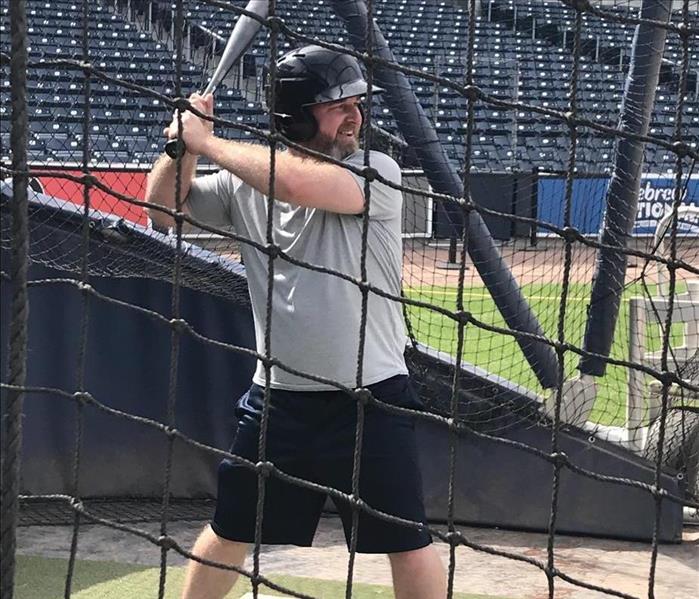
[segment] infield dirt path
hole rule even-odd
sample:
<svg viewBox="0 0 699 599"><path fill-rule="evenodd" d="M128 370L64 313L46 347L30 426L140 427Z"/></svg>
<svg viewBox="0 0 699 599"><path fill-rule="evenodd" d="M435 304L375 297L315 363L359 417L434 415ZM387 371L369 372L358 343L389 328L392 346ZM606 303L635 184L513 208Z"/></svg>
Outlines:
<svg viewBox="0 0 699 599"><path fill-rule="evenodd" d="M562 572L579 580L639 597L648 597L648 579L651 552L649 544L576 537L560 536L556 538L556 565ZM543 572L532 565L459 547L456 552L455 591L517 599L548 599L547 580ZM314 548L271 546L262 548L261 570L264 575L281 574L345 581L347 574L348 557L339 519L333 516L322 517ZM656 574L655 595L656 599L689 599L697 596L699 588L699 527L686 527L682 545L660 545ZM100 526L91 525L80 528L79 558L159 566L160 550L141 538ZM547 537L543 534L463 527L462 532L473 542L546 562ZM18 528L18 550L20 554L67 558L70 542L71 528L59 526L32 526ZM353 580L390 586L390 570L385 556L357 555ZM202 526L202 522L173 522L168 533L183 546L189 548ZM609 596L556 580L556 599L587 599ZM438 542L437 547L444 560L448 561L448 545ZM158 524L150 523L137 526L157 535ZM173 565L184 564L183 558L172 552L169 562Z"/></svg>

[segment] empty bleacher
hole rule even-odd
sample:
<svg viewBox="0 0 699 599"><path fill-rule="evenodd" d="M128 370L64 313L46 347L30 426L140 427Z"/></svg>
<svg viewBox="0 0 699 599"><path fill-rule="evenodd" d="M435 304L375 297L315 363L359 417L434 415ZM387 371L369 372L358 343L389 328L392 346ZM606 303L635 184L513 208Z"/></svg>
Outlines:
<svg viewBox="0 0 699 599"><path fill-rule="evenodd" d="M475 21L474 58L474 83L493 99L522 102L517 109L503 109L483 101L476 104L472 166L487 171L566 169L570 133L562 121L534 112L529 105L566 111L572 68L573 11L552 0L492 0L481 2L482 12ZM149 163L162 149L162 130L172 110L162 98L126 88L120 82L136 84L167 97L177 96L177 66L173 50L174 4L168 0L91 3L86 35L90 61L114 81L92 76L89 83L89 126L91 159L96 163ZM30 59L34 64L29 73L30 123L29 158L38 162L81 162L85 107L85 76L78 64L41 65L53 59L83 60L82 3L68 0L28 1ZM468 14L460 3L436 0L375 0L373 4L376 19L399 64L464 84L469 36ZM584 118L616 128L633 32L630 26L583 14L582 49L578 85L578 107ZM202 86L207 77L204 65L211 53L212 38L206 31L226 39L238 14L192 0L184 2L186 52L182 64L182 94L188 94ZM431 119L451 159L462 163L468 110L467 100L451 88L411 75L415 94ZM267 120L261 101L263 66L269 58L269 38L265 30L259 33L246 58L247 76L256 76L259 84L239 90L231 82L217 90L215 114L232 122L265 129ZM291 30L341 44L348 44L347 34L328 1L310 2L279 0L276 11ZM669 35L662 75L649 134L668 140L674 137L677 77L683 53L677 36ZM613 164L614 138L581 128L577 158L579 171L608 174ZM699 137L699 112L696 91L690 86L684 107L682 137L695 146ZM675 155L659 146L647 145L646 171L661 172L674 167ZM394 134L398 134L393 116L378 97L372 111L376 124ZM9 15L5 3L0 22L1 50L9 55ZM9 68L2 66L2 116L9 114ZM3 117L1 130L3 155L9 145L9 119ZM690 52L690 73L699 71L699 55L695 45ZM230 137L250 138L249 132L231 127L221 129ZM278 52L286 52L298 43L281 35ZM693 24L699 23L695 9L691 16ZM212 51L217 56L223 46Z"/></svg>

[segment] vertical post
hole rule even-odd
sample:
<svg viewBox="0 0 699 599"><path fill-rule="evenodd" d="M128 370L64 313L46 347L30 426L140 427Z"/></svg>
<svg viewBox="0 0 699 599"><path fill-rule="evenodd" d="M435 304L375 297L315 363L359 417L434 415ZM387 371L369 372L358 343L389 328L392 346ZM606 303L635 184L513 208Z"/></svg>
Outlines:
<svg viewBox="0 0 699 599"><path fill-rule="evenodd" d="M537 220L538 216L538 172L534 169L532 172L533 181L530 194L530 217L533 221ZM533 222L530 226L530 244L533 248L537 245L538 241L537 223Z"/></svg>
<svg viewBox="0 0 699 599"><path fill-rule="evenodd" d="M628 390L626 406L626 419L627 439L630 449L637 451L642 450L642 441L641 428L644 410L643 391L644 373L636 369L629 369L628 378ZM638 364L642 363L645 344L645 299L640 297L633 297L629 303L629 361Z"/></svg>
<svg viewBox="0 0 699 599"><path fill-rule="evenodd" d="M512 148L512 158L514 165L517 161L518 127L517 110L514 110L512 138L511 146ZM515 63L514 98L514 102L518 102L519 98L520 76L520 69L519 60L516 58Z"/></svg>
<svg viewBox="0 0 699 599"><path fill-rule="evenodd" d="M580 359L579 370L583 375L604 376L607 364L605 358L610 355L626 273L627 261L626 247L634 226L643 164L644 143L634 137L647 135L667 33L665 28L648 24L654 21L667 22L671 14L672 0L644 0L642 11L644 22L637 26L632 47L632 53L625 86L618 129L621 136L616 150L614 168L606 198L606 209L600 239L602 245L598 253L590 304L595 307L589 311L584 340L585 355Z"/></svg>
<svg viewBox="0 0 699 599"><path fill-rule="evenodd" d="M433 83L433 108L435 115L439 107L439 89L438 84L435 80ZM434 69L434 77L438 77L437 64L436 60L433 64Z"/></svg>
<svg viewBox="0 0 699 599"><path fill-rule="evenodd" d="M16 562L16 533L19 510L20 472L22 440L22 418L24 395L23 388L26 382L28 311L27 276L28 249L27 194L28 187L27 162L27 139L28 123L26 94L27 90L26 72L28 58L26 8L25 0L13 0L10 4L10 39L11 46L10 69L11 91L11 123L10 144L12 151L13 187L12 194L12 253L10 263L10 283L12 287L12 298L8 368L8 384L12 387L6 394L0 424L2 428L0 526L0 596L4 599L12 599L14 594Z"/></svg>
<svg viewBox="0 0 699 599"><path fill-rule="evenodd" d="M537 338L545 338L545 333L503 258L480 214L475 210L466 211L456 202L439 202L439 210L448 226L450 237L466 236L469 254L507 325L513 330L533 334L527 337L518 336L517 342L543 388L553 388L557 382L558 362L556 354L546 342ZM433 189L457 197L463 197L466 188L447 156L431 123L414 94L409 82L403 73L378 65L374 72L376 84L386 90L384 100L393 113L397 124L408 145L412 146ZM375 21L369 20L366 5L358 0L333 0L331 4L346 26L350 41L358 51L364 51L367 27L374 27L373 38L376 47L376 57L389 62L395 62L393 55ZM468 229L467 235L462 231L465 225Z"/></svg>
<svg viewBox="0 0 699 599"><path fill-rule="evenodd" d="M595 62L599 62L600 58L600 39L599 35L596 36L595 57Z"/></svg>
<svg viewBox="0 0 699 599"><path fill-rule="evenodd" d="M533 17L532 20L532 40L536 40L536 17Z"/></svg>
<svg viewBox="0 0 699 599"><path fill-rule="evenodd" d="M699 348L699 318L695 318L690 320L686 323L685 334L685 341L684 345L688 348ZM699 305L699 279L691 279L687 281L687 295L689 300Z"/></svg>
<svg viewBox="0 0 699 599"><path fill-rule="evenodd" d="M487 18L489 22L492 22L492 6L493 0L489 0L488 5L487 14Z"/></svg>

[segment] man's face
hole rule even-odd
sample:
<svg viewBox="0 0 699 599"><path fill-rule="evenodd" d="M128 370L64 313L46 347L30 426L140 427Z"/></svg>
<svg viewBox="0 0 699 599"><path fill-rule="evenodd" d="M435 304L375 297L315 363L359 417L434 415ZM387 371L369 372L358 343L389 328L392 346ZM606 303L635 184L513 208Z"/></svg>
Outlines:
<svg viewBox="0 0 699 599"><path fill-rule="evenodd" d="M311 111L318 125L318 132L307 144L310 148L321 152L339 160L343 159L359 149L359 138L362 122L362 118L360 109L361 97L357 96L333 102L324 103L311 106Z"/></svg>

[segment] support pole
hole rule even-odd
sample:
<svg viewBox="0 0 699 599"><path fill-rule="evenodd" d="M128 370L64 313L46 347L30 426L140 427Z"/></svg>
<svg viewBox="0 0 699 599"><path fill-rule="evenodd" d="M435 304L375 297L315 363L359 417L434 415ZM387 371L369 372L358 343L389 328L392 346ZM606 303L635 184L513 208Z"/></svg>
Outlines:
<svg viewBox="0 0 699 599"><path fill-rule="evenodd" d="M28 129L27 92L27 64L28 60L26 7L25 0L13 0L10 4L10 39L11 123L10 144L12 151L13 187L12 194L12 253L10 263L10 283L12 290L12 299L7 382L11 387L3 398L0 424L2 428L0 482L0 599L12 599L14 595L16 568L16 532L18 523L22 440L22 426L24 393L21 389L26 384L26 370L28 315L27 270L28 260L28 210L27 141Z"/></svg>
<svg viewBox="0 0 699 599"><path fill-rule="evenodd" d="M583 349L601 356L583 356L579 364L580 373L599 377L604 375L606 368L605 358L610 355L625 280L627 257L624 251L634 226L643 165L644 142L622 137L618 143L613 172L607 194L605 218L600 238L604 247L599 250L589 308ZM622 103L619 132L641 135L647 135L667 32L666 28L640 23L636 29ZM667 22L671 13L671 0L643 0L642 19Z"/></svg>
<svg viewBox="0 0 699 599"><path fill-rule="evenodd" d="M456 171L451 165L431 123L425 114L404 74L392 69L378 66L374 69L376 84L385 89L384 97L406 142L414 149L429 182L434 190L457 197L463 197L464 187ZM453 232L451 236L460 236L463 226L468 226L468 252L482 279L504 319L510 329L544 337L543 331L508 267L502 258L480 214L472 210L468 215L468 222L464 224L464 215L460 206L454 202L443 202L441 208L451 224ZM557 383L558 362L552 347L540 341L517 336L517 341L542 387L553 388ZM366 5L360 0L351 1L332 0L336 13L343 19L353 45L359 51L364 52L368 22ZM373 37L375 45L372 55L387 61L396 62L376 22L373 22Z"/></svg>
<svg viewBox="0 0 699 599"><path fill-rule="evenodd" d="M626 418L627 440L630 449L637 451L642 450L642 439L641 428L644 416L644 373L636 369L630 369L628 375L628 393L626 407ZM636 297L630 299L629 306L629 360L638 363L642 363L645 343L645 299L641 297Z"/></svg>

